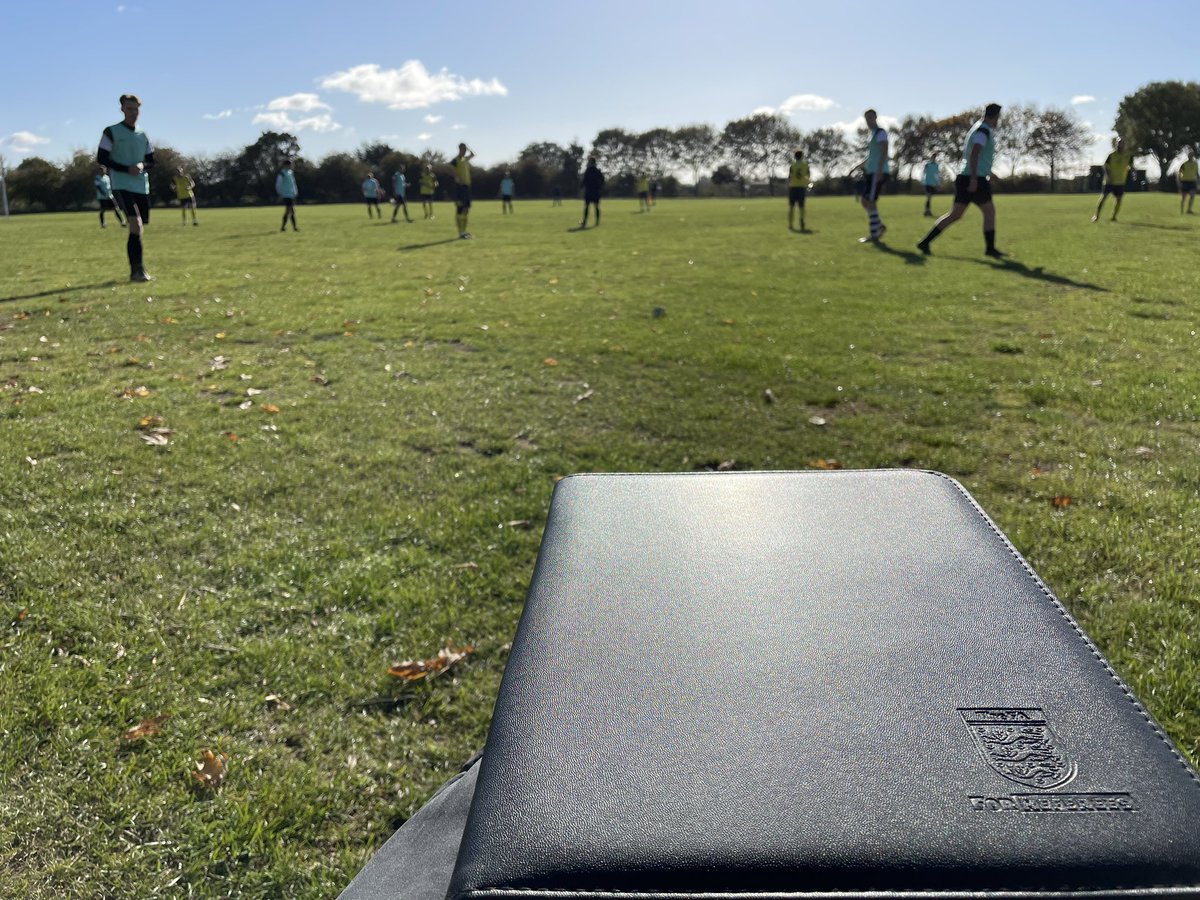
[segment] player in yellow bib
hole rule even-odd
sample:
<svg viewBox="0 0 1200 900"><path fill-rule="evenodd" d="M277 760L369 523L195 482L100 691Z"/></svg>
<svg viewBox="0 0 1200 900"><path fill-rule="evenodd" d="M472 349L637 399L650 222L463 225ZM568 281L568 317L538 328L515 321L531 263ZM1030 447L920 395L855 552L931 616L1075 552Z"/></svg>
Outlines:
<svg viewBox="0 0 1200 900"><path fill-rule="evenodd" d="M1101 197L1095 213L1091 218L1091 222L1097 222L1106 199L1110 193L1116 198L1111 221L1116 222L1120 210L1127 178L1133 159L1133 153L1124 149L1124 139L1118 138L1113 152L1109 154L1104 163L1104 183Z"/></svg>
<svg viewBox="0 0 1200 900"><path fill-rule="evenodd" d="M791 164L789 175L789 193L788 222L789 230L793 230L794 209L799 206L800 232L805 232L805 205L806 191L810 177L810 169L808 164L803 158L802 150L796 150L794 154L794 160Z"/></svg>
<svg viewBox="0 0 1200 900"><path fill-rule="evenodd" d="M470 239L472 236L467 229L468 225L468 218L471 205L471 175L469 162L475 155L474 151L470 150L465 143L459 143L459 154L452 162L456 185L456 219L460 239Z"/></svg>
<svg viewBox="0 0 1200 900"><path fill-rule="evenodd" d="M433 204L435 190L438 184L431 163L426 163L420 174L419 189L425 219L434 219Z"/></svg>
<svg viewBox="0 0 1200 900"><path fill-rule="evenodd" d="M636 190L639 202L639 212L649 212L651 207L650 196L650 184L648 176L643 174L638 176L636 183Z"/></svg>
<svg viewBox="0 0 1200 900"><path fill-rule="evenodd" d="M182 167L177 167L177 173L173 178L173 185L175 189L177 198L180 204L182 219L181 225L187 226L187 209L191 210L193 226L198 226L196 215L196 204L194 191L195 183L185 172Z"/></svg>
<svg viewBox="0 0 1200 900"><path fill-rule="evenodd" d="M1180 210L1182 215L1185 211L1184 207L1186 198L1186 214L1193 214L1193 205L1196 193L1198 167L1194 150L1189 148L1187 152L1187 158L1181 165L1177 176L1180 190Z"/></svg>

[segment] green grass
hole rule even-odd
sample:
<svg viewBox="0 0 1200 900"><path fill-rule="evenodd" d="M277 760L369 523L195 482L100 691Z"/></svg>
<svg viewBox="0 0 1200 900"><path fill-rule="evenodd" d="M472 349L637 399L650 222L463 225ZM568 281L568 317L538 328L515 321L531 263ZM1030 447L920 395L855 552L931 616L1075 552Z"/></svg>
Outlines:
<svg viewBox="0 0 1200 900"><path fill-rule="evenodd" d="M155 210L145 246L153 285L128 284L122 229L98 230L94 215L47 215L0 222L0 747L0 897L327 897L337 895L377 847L482 743L556 477L578 471L682 471L729 463L743 469L906 466L942 470L962 481L1078 618L1191 759L1200 759L1200 503L1196 219L1179 216L1173 196L1129 195L1121 224L1089 223L1094 197L999 197L999 245L1013 255L1008 266L984 259L977 211L943 235L928 261L912 249L927 227L918 198L883 198L889 248L857 245L866 217L848 197L811 200L806 235L786 231L784 201L668 201L640 216L633 201L606 201L603 227L572 233L579 208L520 201L512 218L481 202L472 214L473 242L453 240L453 212L443 203L434 222L369 223L360 206L299 208L300 234L277 232L279 210L201 210L201 227L180 227L176 210ZM398 659L431 657L448 642L479 648L452 676L406 689L385 672ZM204 747L229 755L228 778L216 794L195 790L189 774ZM162 733L133 744L119 740L126 728L166 712ZM147 445L138 422L157 415L171 432L167 446Z"/></svg>

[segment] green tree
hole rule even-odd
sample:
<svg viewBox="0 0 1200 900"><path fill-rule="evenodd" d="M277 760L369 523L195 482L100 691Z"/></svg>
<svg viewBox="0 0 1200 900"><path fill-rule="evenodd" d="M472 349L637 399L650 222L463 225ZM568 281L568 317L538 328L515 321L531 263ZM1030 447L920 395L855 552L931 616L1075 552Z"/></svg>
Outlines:
<svg viewBox="0 0 1200 900"><path fill-rule="evenodd" d="M952 167L962 163L963 151L967 136L974 124L979 118L979 112L969 110L937 120L929 126L928 146L930 155L939 162Z"/></svg>
<svg viewBox="0 0 1200 900"><path fill-rule="evenodd" d="M1124 98L1119 105L1114 130L1127 140L1136 154L1153 156L1160 168L1160 183L1165 189L1167 172L1172 162L1186 147L1200 145L1200 84L1193 82L1166 81L1148 83Z"/></svg>
<svg viewBox="0 0 1200 900"><path fill-rule="evenodd" d="M58 208L58 198L62 186L63 176L59 168L41 157L33 156L24 160L14 169L8 172L8 187L11 201L15 204L20 203L33 210L54 210Z"/></svg>
<svg viewBox="0 0 1200 900"><path fill-rule="evenodd" d="M61 168L62 178L58 200L60 208L71 209L80 209L92 205L95 195L94 179L99 170L94 153L80 149L75 151L71 159Z"/></svg>
<svg viewBox="0 0 1200 900"><path fill-rule="evenodd" d="M789 159L794 148L800 143L801 134L780 115L757 113L750 116L727 123L719 141L723 157L736 169L743 178L764 174L773 193L774 176L779 165Z"/></svg>
<svg viewBox="0 0 1200 900"><path fill-rule="evenodd" d="M637 156L645 173L656 179L661 179L679 163L673 131L665 128L655 128L637 135L635 142Z"/></svg>
<svg viewBox="0 0 1200 900"><path fill-rule="evenodd" d="M706 124L682 126L674 132L675 152L678 164L691 170L694 185L698 185L701 171L707 169L719 157L718 137L713 128Z"/></svg>
<svg viewBox="0 0 1200 900"><path fill-rule="evenodd" d="M341 152L327 155L318 164L308 178L301 180L301 173L297 170L296 175L301 195L322 202L347 202L361 199L360 185L369 170L367 166L356 156L349 153Z"/></svg>
<svg viewBox="0 0 1200 900"><path fill-rule="evenodd" d="M843 133L836 128L821 128L808 133L800 142L806 158L810 165L821 171L826 178L834 178L850 152L850 146Z"/></svg>
<svg viewBox="0 0 1200 900"><path fill-rule="evenodd" d="M596 156L599 167L611 178L631 173L636 166L635 150L636 136L619 128L609 128L599 132L593 142L591 154Z"/></svg>
<svg viewBox="0 0 1200 900"><path fill-rule="evenodd" d="M1063 163L1079 158L1092 140L1090 130L1070 111L1051 107L1039 113L1030 132L1028 144L1029 154L1049 167L1051 192L1055 189L1056 171Z"/></svg>
<svg viewBox="0 0 1200 900"><path fill-rule="evenodd" d="M272 202L275 196L274 181L285 159L299 157L300 146L296 137L290 134L267 131L253 144L246 147L239 155L235 163L235 176L241 181L243 192L262 202Z"/></svg>
<svg viewBox="0 0 1200 900"><path fill-rule="evenodd" d="M395 151L390 145L380 142L362 144L355 153L356 157L367 166L371 171L381 167L381 163ZM376 172L376 176L380 177L380 172Z"/></svg>

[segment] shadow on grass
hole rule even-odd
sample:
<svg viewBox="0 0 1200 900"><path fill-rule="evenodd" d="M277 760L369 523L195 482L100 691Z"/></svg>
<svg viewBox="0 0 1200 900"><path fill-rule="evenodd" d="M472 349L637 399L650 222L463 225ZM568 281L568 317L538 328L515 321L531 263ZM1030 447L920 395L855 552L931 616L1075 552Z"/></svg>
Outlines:
<svg viewBox="0 0 1200 900"><path fill-rule="evenodd" d="M580 225L567 229L567 233L575 233L584 231L588 230L586 226ZM600 226L598 224L591 227L594 229Z"/></svg>
<svg viewBox="0 0 1200 900"><path fill-rule="evenodd" d="M1043 267L1039 266L1031 268L1023 263L1010 258L1005 258L997 261L976 259L969 260L997 271L1005 271L1048 283L1080 288L1105 293L1110 292L1107 288L1088 282L1083 282L1064 276L1045 271Z"/></svg>
<svg viewBox="0 0 1200 900"><path fill-rule="evenodd" d="M418 243L405 245L398 248L398 252L403 252L421 249L434 246L453 243L458 243L463 239L455 237L423 243Z"/></svg>
<svg viewBox="0 0 1200 900"><path fill-rule="evenodd" d="M1193 230L1190 226L1184 224L1176 225L1171 225L1143 222L1125 222L1118 220L1116 224L1125 225L1132 227L1149 228L1172 231L1182 231L1189 232Z"/></svg>
<svg viewBox="0 0 1200 900"><path fill-rule="evenodd" d="M116 280L112 280L105 282L86 285L76 285L29 294L0 297L0 303L40 298L49 296L53 296L75 291L90 290L112 287L122 283Z"/></svg>
<svg viewBox="0 0 1200 900"><path fill-rule="evenodd" d="M910 251L899 250L891 247L881 240L873 241L875 247L882 252L899 257L908 265L924 265L926 262L926 258L923 254Z"/></svg>

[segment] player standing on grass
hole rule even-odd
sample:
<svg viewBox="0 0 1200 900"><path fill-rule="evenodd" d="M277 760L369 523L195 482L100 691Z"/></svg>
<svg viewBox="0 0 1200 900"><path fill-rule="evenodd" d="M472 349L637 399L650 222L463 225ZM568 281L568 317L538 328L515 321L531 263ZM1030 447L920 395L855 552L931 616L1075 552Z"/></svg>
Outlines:
<svg viewBox="0 0 1200 900"><path fill-rule="evenodd" d="M431 163L427 163L421 173L419 187L425 219L434 219L433 206L434 192L438 184Z"/></svg>
<svg viewBox="0 0 1200 900"><path fill-rule="evenodd" d="M799 206L800 232L805 231L805 203L806 191L810 176L810 169L808 163L804 160L802 151L797 149L794 153L794 159L790 166L789 177L789 191L788 224L789 230L793 230L794 209Z"/></svg>
<svg viewBox="0 0 1200 900"><path fill-rule="evenodd" d="M1193 214L1193 205L1196 193L1198 168L1194 150L1189 147L1187 151L1187 158L1181 165L1177 176L1180 190L1180 211L1182 215L1185 211L1184 202L1186 198L1186 214Z"/></svg>
<svg viewBox="0 0 1200 900"><path fill-rule="evenodd" d="M414 221L410 216L406 201L407 183L405 173L401 170L394 172L393 181L394 205L393 215L391 221L394 223L401 208L403 208L406 222L412 223Z"/></svg>
<svg viewBox="0 0 1200 900"><path fill-rule="evenodd" d="M475 153L467 147L466 143L459 143L458 148L458 156L452 161L456 184L456 221L459 231L459 239L469 239L473 236L467 231L469 214L471 203L471 177L469 161L474 157Z"/></svg>
<svg viewBox="0 0 1200 900"><path fill-rule="evenodd" d="M114 201L111 183L106 167L102 165L98 167L98 173L94 179L97 200L99 204L100 228L106 228L105 217L105 210L111 210L122 227L127 227Z"/></svg>
<svg viewBox="0 0 1200 900"><path fill-rule="evenodd" d="M644 173L638 176L636 183L636 190L639 202L639 211L648 213L651 207L650 198L650 184L649 179Z"/></svg>
<svg viewBox="0 0 1200 900"><path fill-rule="evenodd" d="M859 239L860 242L877 241L882 238L887 229L882 222L877 209L877 199L888 176L888 153L889 141L887 132L877 124L877 112L873 109L867 109L864 116L869 134L868 143L868 156L864 166L864 177L861 187L860 202L868 214L869 224L869 236Z"/></svg>
<svg viewBox="0 0 1200 900"><path fill-rule="evenodd" d="M276 179L275 186L277 194L283 201L285 208L280 230L284 231L290 218L293 230L298 232L294 209L294 203L298 196L298 187L292 165L292 160L289 158L284 161L283 167Z"/></svg>
<svg viewBox="0 0 1200 900"><path fill-rule="evenodd" d="M97 153L98 162L109 170L117 206L123 210L128 222L127 254L131 270L130 281L150 282L153 278L146 273L143 262L143 231L150 218L149 179L147 169L154 165L153 148L146 134L136 127L142 102L136 95L124 94L118 99L124 120L104 129Z"/></svg>
<svg viewBox="0 0 1200 900"><path fill-rule="evenodd" d="M997 259L1005 255L995 248L995 212L991 190L992 165L994 154L994 133L1002 107L992 102L986 108L983 117L974 124L968 135L964 148L964 168L955 181L955 198L951 211L937 220L931 230L917 246L926 255L931 254L930 244L950 225L962 217L970 203L975 203L982 212L986 255Z"/></svg>
<svg viewBox="0 0 1200 900"><path fill-rule="evenodd" d="M180 203L182 219L181 225L186 226L188 209L191 209L193 226L198 226L196 215L196 204L194 191L195 183L184 171L183 167L177 167L177 173L173 179L173 185L176 191L177 199Z"/></svg>
<svg viewBox="0 0 1200 900"><path fill-rule="evenodd" d="M512 178L510 170L506 169L500 183L500 191L502 203L502 214L513 212L513 206L512 202L514 191L514 179Z"/></svg>
<svg viewBox="0 0 1200 900"><path fill-rule="evenodd" d="M596 227L600 224L600 200L605 178L598 168L595 156L588 159L582 178L584 193L584 204L583 217L580 224L580 228L586 228L589 206L594 206Z"/></svg>
<svg viewBox="0 0 1200 900"><path fill-rule="evenodd" d="M940 184L941 177L938 163L932 158L927 161L924 168L923 180L925 199L924 217L933 217L931 207L931 199Z"/></svg>
<svg viewBox="0 0 1200 900"><path fill-rule="evenodd" d="M369 219L372 218L372 209L374 209L374 215L377 215L381 220L382 216L379 200L379 183L375 178L373 173L368 173L367 177L362 183L361 187L363 196L367 206Z"/></svg>
<svg viewBox="0 0 1200 900"><path fill-rule="evenodd" d="M1124 150L1124 139L1118 138L1113 152L1108 155L1104 163L1104 183L1100 200L1091 221L1097 222L1107 197L1111 192L1116 200L1111 220L1115 223L1120 210L1126 182L1133 158L1133 153Z"/></svg>

